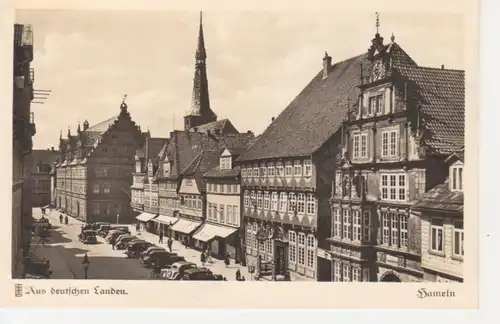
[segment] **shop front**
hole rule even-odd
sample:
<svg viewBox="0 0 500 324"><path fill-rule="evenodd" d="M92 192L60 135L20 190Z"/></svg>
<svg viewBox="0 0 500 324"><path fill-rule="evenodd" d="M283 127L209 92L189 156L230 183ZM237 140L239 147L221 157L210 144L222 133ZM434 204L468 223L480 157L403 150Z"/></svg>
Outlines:
<svg viewBox="0 0 500 324"><path fill-rule="evenodd" d="M173 234L171 229L173 225L179 221L178 217L162 215L159 215L159 216L153 219L152 221L156 223L157 230L159 234L159 232L163 232L164 236L169 237L173 237Z"/></svg>
<svg viewBox="0 0 500 324"><path fill-rule="evenodd" d="M193 247L202 249L202 247L198 247L195 243L194 245L191 236L191 234L202 224L201 221L197 221L189 219L183 218L179 218L177 222L172 225L171 229L174 239L180 242L189 247Z"/></svg>
<svg viewBox="0 0 500 324"><path fill-rule="evenodd" d="M139 229L145 231L152 233L156 232L155 231L155 227L152 221L156 216L156 215L147 212L143 212L137 216L136 219L138 221L139 225Z"/></svg>
<svg viewBox="0 0 500 324"><path fill-rule="evenodd" d="M236 257L236 244L238 238L234 235L238 232L237 228L230 227L206 222L193 234L193 239L198 242L197 245L203 247L209 245L211 254L216 258L223 259L228 252L234 260Z"/></svg>

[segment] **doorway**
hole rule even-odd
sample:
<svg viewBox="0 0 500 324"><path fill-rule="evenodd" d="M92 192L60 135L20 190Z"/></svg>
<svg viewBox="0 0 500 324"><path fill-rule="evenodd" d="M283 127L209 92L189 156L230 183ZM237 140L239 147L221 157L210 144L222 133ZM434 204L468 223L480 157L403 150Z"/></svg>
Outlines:
<svg viewBox="0 0 500 324"><path fill-rule="evenodd" d="M278 275L282 274L286 271L288 270L288 243L281 241L275 239L274 241L275 268L275 273Z"/></svg>
<svg viewBox="0 0 500 324"><path fill-rule="evenodd" d="M394 274L392 273L388 273L383 276L380 281L383 282L401 282L400 278Z"/></svg>

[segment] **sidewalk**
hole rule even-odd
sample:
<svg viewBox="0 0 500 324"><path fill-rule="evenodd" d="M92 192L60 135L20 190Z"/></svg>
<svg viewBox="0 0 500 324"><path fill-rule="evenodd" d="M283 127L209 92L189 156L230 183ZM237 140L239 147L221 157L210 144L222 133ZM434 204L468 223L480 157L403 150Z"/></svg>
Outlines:
<svg viewBox="0 0 500 324"><path fill-rule="evenodd" d="M52 246L49 244L44 244L46 245L39 244L34 253L38 258L48 260L50 261L50 268L52 272L50 279L75 279L76 277L73 271L56 246ZM31 248L34 248L36 244L31 244Z"/></svg>

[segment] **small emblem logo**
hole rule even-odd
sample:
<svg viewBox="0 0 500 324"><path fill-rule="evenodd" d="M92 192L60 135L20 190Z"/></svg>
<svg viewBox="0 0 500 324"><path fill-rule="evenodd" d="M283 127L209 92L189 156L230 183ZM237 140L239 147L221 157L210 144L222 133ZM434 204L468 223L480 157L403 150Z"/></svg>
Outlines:
<svg viewBox="0 0 500 324"><path fill-rule="evenodd" d="M15 297L22 297L23 293L22 286L22 284L15 284Z"/></svg>

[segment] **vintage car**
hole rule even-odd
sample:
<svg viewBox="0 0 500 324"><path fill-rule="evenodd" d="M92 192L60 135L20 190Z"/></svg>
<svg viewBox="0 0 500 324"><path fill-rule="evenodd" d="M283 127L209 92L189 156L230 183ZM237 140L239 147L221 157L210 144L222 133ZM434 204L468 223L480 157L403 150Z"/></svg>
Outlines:
<svg viewBox="0 0 500 324"><path fill-rule="evenodd" d="M185 258L181 256L177 255L163 255L161 256L156 258L151 261L151 266L154 267L164 268L173 264L177 262L185 261Z"/></svg>
<svg viewBox="0 0 500 324"><path fill-rule="evenodd" d="M111 240L114 239L116 243L116 241L118 238L120 236L124 234L130 234L125 232L124 232L120 230L112 230L107 234L105 238L108 243L111 243Z"/></svg>
<svg viewBox="0 0 500 324"><path fill-rule="evenodd" d="M135 240L128 243L127 248L127 250L123 253L126 254L128 258L138 258L141 252L146 251L150 246L154 245L152 243L142 240Z"/></svg>
<svg viewBox="0 0 500 324"><path fill-rule="evenodd" d="M123 234L117 238L117 240L115 244L115 248L119 250L124 249L125 249L128 243L134 240L135 240L139 239L135 236L127 234Z"/></svg>
<svg viewBox="0 0 500 324"><path fill-rule="evenodd" d="M92 223L91 225L91 229L97 232L103 224L104 225L110 225L109 223L105 222L95 222L97 223Z"/></svg>
<svg viewBox="0 0 500 324"><path fill-rule="evenodd" d="M99 228L98 233L101 237L105 237L112 231L120 230L121 231L125 233L129 233L130 235L130 231L128 227L129 226L118 226L114 225L104 224Z"/></svg>
<svg viewBox="0 0 500 324"><path fill-rule="evenodd" d="M167 265L162 273L163 273L163 277L167 280L180 280L184 274L185 271L189 269L197 268L197 265L194 263L186 261L179 261L181 262L176 262L171 265Z"/></svg>
<svg viewBox="0 0 500 324"><path fill-rule="evenodd" d="M85 244L94 244L98 243L96 235L94 231L92 230L83 230L78 236L79 241L80 241Z"/></svg>
<svg viewBox="0 0 500 324"><path fill-rule="evenodd" d="M153 245L146 249L145 251L141 252L139 257L141 260L145 257L147 256L153 252L158 251L166 251L166 249L158 246Z"/></svg>
<svg viewBox="0 0 500 324"><path fill-rule="evenodd" d="M32 228L32 232L37 233L42 229L44 230L47 229L47 230L52 228L50 221L46 218L42 218L38 219L33 219Z"/></svg>
<svg viewBox="0 0 500 324"><path fill-rule="evenodd" d="M30 252L26 258L24 258L24 262L26 277L28 279L49 279L52 274L51 266L50 261L45 259L41 259L33 253Z"/></svg>
<svg viewBox="0 0 500 324"><path fill-rule="evenodd" d="M187 269L180 280L206 281L215 280L214 275L209 269L205 268L194 268L190 269Z"/></svg>
<svg viewBox="0 0 500 324"><path fill-rule="evenodd" d="M172 256L177 255L176 253L172 253L164 250L165 251L154 251L145 256L141 259L141 264L145 265L146 266L152 266L154 261L161 258L164 258Z"/></svg>

